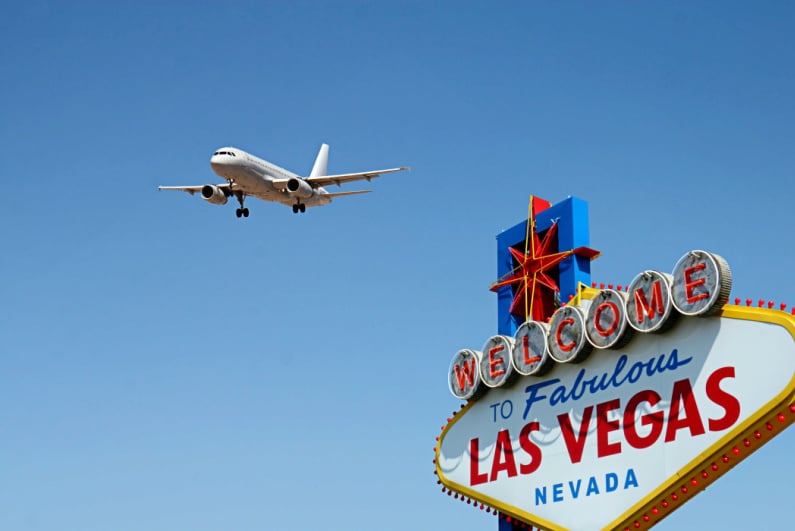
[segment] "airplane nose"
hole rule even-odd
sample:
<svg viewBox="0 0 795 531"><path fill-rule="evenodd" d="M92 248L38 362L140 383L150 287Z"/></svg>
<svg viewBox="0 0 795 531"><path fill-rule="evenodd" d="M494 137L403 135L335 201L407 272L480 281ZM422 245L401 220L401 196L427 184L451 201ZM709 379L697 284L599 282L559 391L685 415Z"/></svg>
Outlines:
<svg viewBox="0 0 795 531"><path fill-rule="evenodd" d="M235 170L236 155L233 151L227 148L225 148L215 152L211 157L210 162L211 167L216 174L226 178L228 173Z"/></svg>
<svg viewBox="0 0 795 531"><path fill-rule="evenodd" d="M229 165L229 161L224 158L226 157L215 155L211 157L210 164L213 171L217 174L223 177L227 170Z"/></svg>
<svg viewBox="0 0 795 531"><path fill-rule="evenodd" d="M218 170L228 166L230 161L223 155L215 155L211 157L210 164L213 170Z"/></svg>

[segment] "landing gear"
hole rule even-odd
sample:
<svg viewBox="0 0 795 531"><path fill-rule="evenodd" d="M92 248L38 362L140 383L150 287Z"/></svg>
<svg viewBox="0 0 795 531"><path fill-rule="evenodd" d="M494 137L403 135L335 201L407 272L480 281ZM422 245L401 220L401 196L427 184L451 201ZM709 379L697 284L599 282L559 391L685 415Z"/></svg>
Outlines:
<svg viewBox="0 0 795 531"><path fill-rule="evenodd" d="M306 205L302 203L297 203L293 205L292 204L293 213L296 214L299 212L304 213L306 210Z"/></svg>
<svg viewBox="0 0 795 531"><path fill-rule="evenodd" d="M240 204L240 208L236 209L236 215L238 218L245 217L245 218L249 217L249 209L244 207L244 203L245 195L240 192L235 192L235 195L238 200Z"/></svg>

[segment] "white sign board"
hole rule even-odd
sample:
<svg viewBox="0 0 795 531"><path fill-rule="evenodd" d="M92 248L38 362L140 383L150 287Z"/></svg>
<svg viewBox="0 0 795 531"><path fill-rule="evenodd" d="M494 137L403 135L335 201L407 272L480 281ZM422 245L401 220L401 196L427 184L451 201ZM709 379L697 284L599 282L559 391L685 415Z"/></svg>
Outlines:
<svg viewBox="0 0 795 531"><path fill-rule="evenodd" d="M792 404L795 393L795 318L781 311L728 306L714 316L682 318L663 334L639 334L622 349L595 349L584 363L558 363L542 376L521 374L505 386L488 389L488 393L469 403L443 430L437 449L437 474L445 487L523 521L548 530L648 528L705 487L795 420Z"/></svg>

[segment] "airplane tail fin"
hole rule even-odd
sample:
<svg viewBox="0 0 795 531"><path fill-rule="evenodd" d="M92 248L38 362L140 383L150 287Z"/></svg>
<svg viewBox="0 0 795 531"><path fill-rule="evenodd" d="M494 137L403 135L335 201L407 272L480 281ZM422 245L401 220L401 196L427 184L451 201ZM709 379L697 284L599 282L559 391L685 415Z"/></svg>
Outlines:
<svg viewBox="0 0 795 531"><path fill-rule="evenodd" d="M327 175L327 170L328 154L329 146L325 143L321 145L321 146L309 177L316 177L323 176Z"/></svg>

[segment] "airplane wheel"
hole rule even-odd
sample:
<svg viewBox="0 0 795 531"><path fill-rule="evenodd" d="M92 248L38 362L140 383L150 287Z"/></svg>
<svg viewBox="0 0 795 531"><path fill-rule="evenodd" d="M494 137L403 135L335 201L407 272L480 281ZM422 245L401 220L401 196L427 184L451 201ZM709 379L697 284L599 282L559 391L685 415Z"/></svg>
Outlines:
<svg viewBox="0 0 795 531"><path fill-rule="evenodd" d="M240 218L242 216L242 212L240 208L239 208L237 209L236 210L236 217Z"/></svg>
<svg viewBox="0 0 795 531"><path fill-rule="evenodd" d="M301 213L304 213L306 210L306 205L304 204L300 204L299 208Z"/></svg>
<svg viewBox="0 0 795 531"><path fill-rule="evenodd" d="M294 214L297 214L299 210L299 206L297 204L293 204L295 205L292 205L292 209Z"/></svg>
<svg viewBox="0 0 795 531"><path fill-rule="evenodd" d="M243 217L249 217L249 210L248 208L244 208L243 207L242 212Z"/></svg>

